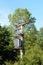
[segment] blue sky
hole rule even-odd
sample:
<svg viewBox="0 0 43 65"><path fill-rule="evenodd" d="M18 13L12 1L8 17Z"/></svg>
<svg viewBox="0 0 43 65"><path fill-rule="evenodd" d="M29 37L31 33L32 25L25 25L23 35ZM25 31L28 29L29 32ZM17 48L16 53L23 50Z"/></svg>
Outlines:
<svg viewBox="0 0 43 65"><path fill-rule="evenodd" d="M9 24L8 20L9 22L8 17L9 14L14 12L16 8L26 8L32 13L32 17L33 15L36 19L36 23L35 24L37 29L40 29L38 28L43 27L43 0L0 0L0 22L2 26L6 25L10 25Z"/></svg>

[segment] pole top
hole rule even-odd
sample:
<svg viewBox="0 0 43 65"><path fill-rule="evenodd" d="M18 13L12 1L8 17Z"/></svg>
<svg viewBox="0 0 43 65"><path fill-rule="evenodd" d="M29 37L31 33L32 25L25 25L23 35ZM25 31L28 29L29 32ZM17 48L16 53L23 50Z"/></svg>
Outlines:
<svg viewBox="0 0 43 65"><path fill-rule="evenodd" d="M24 22L20 23L15 23L15 26L18 27L26 25L28 22Z"/></svg>

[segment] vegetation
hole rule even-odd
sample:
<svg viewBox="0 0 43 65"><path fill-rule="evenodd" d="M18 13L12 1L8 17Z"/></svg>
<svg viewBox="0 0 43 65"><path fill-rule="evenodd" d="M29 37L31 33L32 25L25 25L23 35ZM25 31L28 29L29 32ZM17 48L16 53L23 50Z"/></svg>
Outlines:
<svg viewBox="0 0 43 65"><path fill-rule="evenodd" d="M6 65L6 61L11 63L16 61L18 60L16 51L14 50L12 49L14 49L13 44L13 42L11 38L11 34L7 29L6 27L1 27L0 25L0 64L3 65L3 64ZM9 65L8 62L7 64ZM11 64L11 65L12 65L13 64Z"/></svg>
<svg viewBox="0 0 43 65"><path fill-rule="evenodd" d="M16 10L13 14L9 14L9 16L8 17L10 22L11 22L10 26L6 27L1 27L0 25L0 64L3 65L43 65L43 28L40 28L40 30L37 30L34 24L35 22L35 17L32 17L32 16L28 10L26 9L16 9ZM19 50L15 50L14 47L13 43L15 32L15 25L16 21L18 23L24 22L28 22L29 23L25 26L24 26L23 30L24 28L24 43L25 55L24 53L23 58L21 62Z"/></svg>

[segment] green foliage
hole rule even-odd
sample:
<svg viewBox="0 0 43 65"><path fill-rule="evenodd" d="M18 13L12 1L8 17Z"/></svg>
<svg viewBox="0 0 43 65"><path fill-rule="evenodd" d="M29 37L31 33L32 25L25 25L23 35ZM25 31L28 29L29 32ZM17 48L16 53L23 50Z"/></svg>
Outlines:
<svg viewBox="0 0 43 65"><path fill-rule="evenodd" d="M14 50L12 49L14 49L13 44L13 42L11 38L11 34L7 29L6 27L1 27L0 25L0 64L3 65L4 64L5 65L5 61L7 63L6 61L9 61L14 62L18 60L16 51Z"/></svg>
<svg viewBox="0 0 43 65"><path fill-rule="evenodd" d="M0 64L3 65L43 65L43 28L40 28L40 30L38 32L34 24L35 20L35 18L31 16L30 12L26 9L16 9L14 13L9 15L9 20L11 23L11 24L8 28L4 27L1 27L0 25ZM24 44L25 54L24 54L22 59L20 59L20 55L19 50L13 50L14 48L13 43L15 32L14 34L15 30L15 24L14 26L15 22L28 22L30 23L23 28L24 30ZM13 37L13 41L12 39Z"/></svg>
<svg viewBox="0 0 43 65"><path fill-rule="evenodd" d="M11 22L12 30L15 29L15 23L18 22L16 23L24 22L28 22L28 26L27 24L23 29L24 29L24 43L25 51L25 55L23 56L22 63L21 60L17 60L19 61L15 63L18 63L17 65L42 65L43 63L42 56L43 58L43 51L42 50L43 46L42 42L43 44L43 33L42 29L43 29L42 27L40 31L37 31L34 24L35 20L34 16L33 18L30 12L26 9L22 9L18 8L19 9L16 9L14 13L9 15L8 18L9 16L9 21ZM13 32L13 34L14 34L14 33ZM20 62L20 63L19 63L19 62Z"/></svg>
<svg viewBox="0 0 43 65"><path fill-rule="evenodd" d="M12 23L17 22L26 22L24 21L28 22L30 18L31 15L30 12L29 13L27 9L23 9L20 8L16 9L14 13L13 14L12 16L10 13L9 17L8 15L10 22L14 22Z"/></svg>
<svg viewBox="0 0 43 65"><path fill-rule="evenodd" d="M8 17L12 27L13 27L14 30L15 28L15 23L19 23L24 22L29 24L30 23L36 22L34 21L36 20L34 16L33 18L31 14L25 7L25 9L21 8L18 8L18 10L17 8L13 14L9 14L9 16Z"/></svg>

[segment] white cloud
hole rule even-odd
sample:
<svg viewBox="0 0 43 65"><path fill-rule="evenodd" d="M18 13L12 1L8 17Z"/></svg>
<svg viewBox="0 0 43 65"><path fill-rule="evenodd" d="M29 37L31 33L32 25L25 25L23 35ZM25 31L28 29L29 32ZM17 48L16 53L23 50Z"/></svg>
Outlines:
<svg viewBox="0 0 43 65"><path fill-rule="evenodd" d="M10 23L9 24L8 19L0 19L0 23L2 26L7 25L11 24Z"/></svg>
<svg viewBox="0 0 43 65"><path fill-rule="evenodd" d="M0 10L0 14L1 16L0 17L5 18L7 18L10 12L8 11L10 10L7 10L3 11L5 10Z"/></svg>
<svg viewBox="0 0 43 65"><path fill-rule="evenodd" d="M0 23L2 26L7 25L9 25L8 19L9 11L7 10L3 11L5 10L0 10Z"/></svg>

